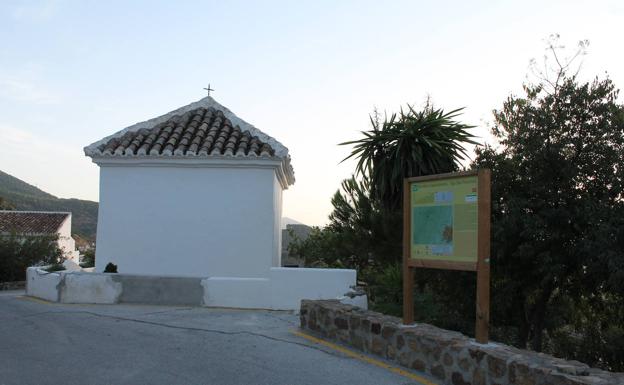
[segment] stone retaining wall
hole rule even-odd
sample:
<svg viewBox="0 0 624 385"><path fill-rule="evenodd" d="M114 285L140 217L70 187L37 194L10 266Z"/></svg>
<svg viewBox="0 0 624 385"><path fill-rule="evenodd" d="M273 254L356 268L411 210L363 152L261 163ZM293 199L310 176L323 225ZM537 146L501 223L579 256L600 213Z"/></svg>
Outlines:
<svg viewBox="0 0 624 385"><path fill-rule="evenodd" d="M459 333L445 330L425 324L404 326L399 318L388 316L330 300L302 300L300 316L302 329L308 329L325 338L343 343L365 352L377 355L409 368L426 373L437 379L441 384L458 385L607 385L624 384L624 373L612 373L590 368L586 365L576 361L566 361L543 354L527 351L496 343L478 344L474 340Z"/></svg>

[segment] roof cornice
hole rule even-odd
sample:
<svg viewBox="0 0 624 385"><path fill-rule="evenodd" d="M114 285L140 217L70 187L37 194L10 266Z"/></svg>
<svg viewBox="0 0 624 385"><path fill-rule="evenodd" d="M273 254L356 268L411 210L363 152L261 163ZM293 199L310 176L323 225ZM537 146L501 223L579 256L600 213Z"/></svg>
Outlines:
<svg viewBox="0 0 624 385"><path fill-rule="evenodd" d="M276 175L283 189L288 189L289 185L294 184L294 177L291 166L287 168L283 158L275 157L249 157L221 156L215 155L208 157L184 156L113 156L100 155L92 157L92 161L100 166L113 167L171 167L194 168L262 168L275 170Z"/></svg>
<svg viewBox="0 0 624 385"><path fill-rule="evenodd" d="M28 213L33 214L31 213L38 214L60 214L67 215L71 216L72 212L56 211L49 211L29 210L0 210L0 213L16 213L21 214Z"/></svg>

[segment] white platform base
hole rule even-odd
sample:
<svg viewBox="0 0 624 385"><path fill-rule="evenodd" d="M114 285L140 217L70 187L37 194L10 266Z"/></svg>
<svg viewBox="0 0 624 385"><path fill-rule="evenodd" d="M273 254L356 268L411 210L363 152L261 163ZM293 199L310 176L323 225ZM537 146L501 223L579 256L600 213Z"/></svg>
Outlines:
<svg viewBox="0 0 624 385"><path fill-rule="evenodd" d="M132 302L157 303L161 297L164 304L193 304L201 306L280 310L298 310L302 299L336 299L367 309L366 296L349 297L344 295L351 292L356 283L356 270L345 269L271 268L266 277L252 278L228 277L169 277L95 273L80 271L69 271L49 273L34 267L27 270L27 294L50 301L66 303L121 303L132 300ZM161 293L160 298L149 293Z"/></svg>

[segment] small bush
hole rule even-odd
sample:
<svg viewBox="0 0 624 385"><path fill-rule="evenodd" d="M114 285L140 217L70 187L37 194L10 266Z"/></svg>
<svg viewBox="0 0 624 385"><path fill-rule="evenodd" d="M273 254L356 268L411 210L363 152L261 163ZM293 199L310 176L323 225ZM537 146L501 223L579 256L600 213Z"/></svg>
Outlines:
<svg viewBox="0 0 624 385"><path fill-rule="evenodd" d="M402 304L403 300L402 283L403 280L401 267L398 263L389 265L380 270L376 269L366 272L369 274L363 274L362 278L366 278L369 284L369 294L372 303L371 304L372 309L383 313L400 317L402 314Z"/></svg>
<svg viewBox="0 0 624 385"><path fill-rule="evenodd" d="M95 249L91 249L86 251L85 252L82 256L82 261L80 264L81 267L86 268L94 267L95 265Z"/></svg>
<svg viewBox="0 0 624 385"><path fill-rule="evenodd" d="M31 266L44 266L62 263L63 259L63 253L58 247L58 236L25 236L12 233L8 235L0 235L0 282L23 281L26 279L26 269Z"/></svg>
<svg viewBox="0 0 624 385"><path fill-rule="evenodd" d="M105 266L104 273L116 273L118 272L117 267L118 266L110 262Z"/></svg>

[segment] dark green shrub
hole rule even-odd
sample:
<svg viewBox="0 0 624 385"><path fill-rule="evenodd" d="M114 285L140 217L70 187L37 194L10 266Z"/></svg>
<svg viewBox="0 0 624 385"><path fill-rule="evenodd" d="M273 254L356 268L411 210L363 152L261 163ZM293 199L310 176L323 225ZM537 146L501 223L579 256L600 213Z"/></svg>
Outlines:
<svg viewBox="0 0 624 385"><path fill-rule="evenodd" d="M86 250L82 257L82 261L79 265L83 268L87 268L94 267L95 265L95 249Z"/></svg>
<svg viewBox="0 0 624 385"><path fill-rule="evenodd" d="M104 273L116 273L118 272L117 267L118 266L110 262L105 266Z"/></svg>
<svg viewBox="0 0 624 385"><path fill-rule="evenodd" d="M386 266L380 271L376 269L372 269L369 273L362 277L368 281L368 293L370 297L372 309L383 313L400 317L402 314L402 272L401 265L397 263Z"/></svg>
<svg viewBox="0 0 624 385"><path fill-rule="evenodd" d="M58 248L57 237L53 236L19 236L15 234L0 236L0 282L21 281L25 281L26 270L29 266L58 264L63 262L63 258L62 251Z"/></svg>

